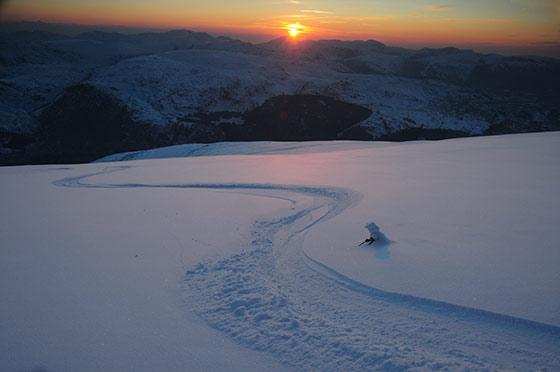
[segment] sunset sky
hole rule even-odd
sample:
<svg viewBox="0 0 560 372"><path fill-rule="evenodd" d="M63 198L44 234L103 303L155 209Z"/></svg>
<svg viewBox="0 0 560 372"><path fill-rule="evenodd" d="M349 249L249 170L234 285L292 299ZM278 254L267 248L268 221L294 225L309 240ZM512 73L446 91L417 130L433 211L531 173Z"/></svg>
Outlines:
<svg viewBox="0 0 560 372"><path fill-rule="evenodd" d="M190 0L5 0L0 3L0 19L4 21L34 21L96 25L115 25L166 29L183 28L221 34L247 35L247 39L263 41L288 34L286 25L299 24L304 32L296 37L318 39L374 39L388 44L408 46L422 45L431 46L445 45L466 46L476 45L499 46L560 46L560 0L443 0L434 2L419 0L262 0L258 1Z"/></svg>

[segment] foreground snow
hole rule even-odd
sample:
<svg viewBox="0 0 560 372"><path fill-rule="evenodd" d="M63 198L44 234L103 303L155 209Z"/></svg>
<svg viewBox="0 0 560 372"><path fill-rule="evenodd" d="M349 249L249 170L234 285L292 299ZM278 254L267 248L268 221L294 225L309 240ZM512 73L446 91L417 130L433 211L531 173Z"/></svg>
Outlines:
<svg viewBox="0 0 560 372"><path fill-rule="evenodd" d="M0 283L2 287L0 334L0 369L19 371L42 367L50 371L97 370L111 371L264 370L358 371L363 370L556 370L560 368L560 281L559 266L560 176L556 162L560 153L560 132L405 144L356 143L290 144L265 143L223 144L159 150L159 156L202 155L195 157L57 167L47 166L0 168L2 188ZM373 222L382 229L373 245L357 245L371 234L365 226ZM155 158L158 152L126 154L124 158Z"/></svg>

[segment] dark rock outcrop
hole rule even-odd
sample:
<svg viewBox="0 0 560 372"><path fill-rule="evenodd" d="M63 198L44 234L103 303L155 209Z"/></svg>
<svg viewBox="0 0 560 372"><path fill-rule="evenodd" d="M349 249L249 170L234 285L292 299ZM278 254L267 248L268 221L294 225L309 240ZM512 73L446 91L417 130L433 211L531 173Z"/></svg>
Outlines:
<svg viewBox="0 0 560 372"><path fill-rule="evenodd" d="M300 141L337 139L343 131L368 118L372 112L368 109L361 106L340 101L327 96L313 95L281 95L267 100L260 106L248 112L243 115L244 125L224 125L223 128L227 139L232 141L255 140Z"/></svg>
<svg viewBox="0 0 560 372"><path fill-rule="evenodd" d="M416 127L412 127L390 133L384 136L376 138L377 140L388 141L394 141L399 142L403 141L424 140L439 140L464 137L468 137L469 133L463 131L444 129L437 129Z"/></svg>
<svg viewBox="0 0 560 372"><path fill-rule="evenodd" d="M165 142L159 138L159 130L148 125L134 123L127 108L110 95L92 86L82 84L68 88L62 97L45 110L41 116L39 127L36 134L37 141L30 155L34 163L73 163L88 162L113 153L151 148Z"/></svg>
<svg viewBox="0 0 560 372"><path fill-rule="evenodd" d="M361 106L340 101L327 96L311 95L286 95L270 98L260 106L245 113L231 112L197 113L178 118L176 123L164 128L136 122L124 104L108 93L92 85L80 84L67 89L63 95L41 114L39 127L35 134L35 143L31 144L33 138L22 138L21 149L25 154L20 163L76 163L89 162L110 154L188 143L209 143L223 141L243 141L266 140L289 141L326 140L346 138L365 139L370 135L363 129L356 129L355 125L371 116L370 110Z"/></svg>

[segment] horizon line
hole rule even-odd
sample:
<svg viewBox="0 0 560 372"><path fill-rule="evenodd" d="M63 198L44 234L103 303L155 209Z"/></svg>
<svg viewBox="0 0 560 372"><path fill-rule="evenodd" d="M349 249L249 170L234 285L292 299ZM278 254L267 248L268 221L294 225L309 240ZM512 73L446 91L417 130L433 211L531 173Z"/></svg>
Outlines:
<svg viewBox="0 0 560 372"><path fill-rule="evenodd" d="M95 31L104 32L112 32L131 35L145 33L165 33L175 31L185 31L208 34L213 37L226 37L254 45L261 44L281 39L288 39L288 36L278 36L278 34L248 32L244 30L235 30L227 31L219 29L193 27L189 28L183 26L175 27L161 27L126 25L111 24L107 25L99 24L70 23L21 20L0 20L0 32L35 31L41 31L75 36L82 33ZM472 51L482 54L497 54L507 56L534 56L549 57L560 59L560 42L544 43L514 44L463 42L455 44L450 44L446 42L414 41L407 40L386 42L378 39L354 38L321 38L301 37L302 41L313 41L318 42L322 41L363 42L374 41L388 47L416 50L427 49L437 49L454 48L463 51ZM52 30L30 29L34 26L41 26L47 28L67 28L57 32ZM88 31L80 30L69 30L72 28L83 28L92 29ZM25 29L17 29L18 25Z"/></svg>

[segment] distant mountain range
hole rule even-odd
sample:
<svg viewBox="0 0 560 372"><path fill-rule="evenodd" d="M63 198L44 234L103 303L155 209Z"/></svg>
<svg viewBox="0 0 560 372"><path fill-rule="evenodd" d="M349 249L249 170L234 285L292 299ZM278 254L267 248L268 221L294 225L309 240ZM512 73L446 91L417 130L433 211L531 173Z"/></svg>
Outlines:
<svg viewBox="0 0 560 372"><path fill-rule="evenodd" d="M560 60L542 57L507 57L451 48L411 50L387 46L376 41L299 41L283 38L256 45L225 37L214 37L205 33L180 30L163 33L144 33L133 35L96 31L67 36L40 31L0 33L0 164L88 162L113 153L139 150L175 144L257 140L328 140L332 139L393 140L435 139L465 136L560 130Z"/></svg>

